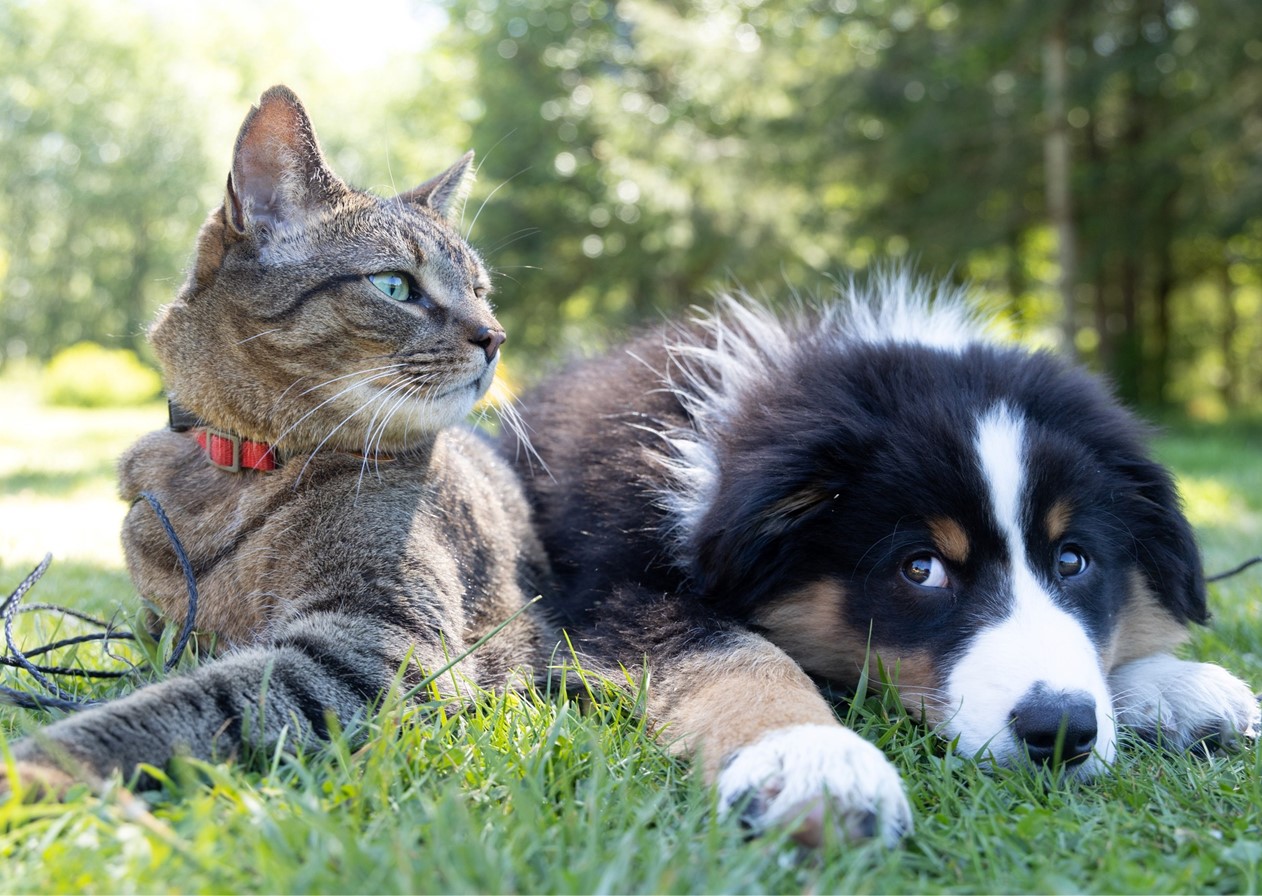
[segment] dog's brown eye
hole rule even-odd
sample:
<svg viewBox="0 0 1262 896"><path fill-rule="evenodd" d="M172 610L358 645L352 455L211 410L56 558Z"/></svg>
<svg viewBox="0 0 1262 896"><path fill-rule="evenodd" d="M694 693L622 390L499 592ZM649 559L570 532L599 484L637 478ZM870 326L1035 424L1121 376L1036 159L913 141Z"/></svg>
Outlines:
<svg viewBox="0 0 1262 896"><path fill-rule="evenodd" d="M915 555L903 563L902 574L907 580L919 586L930 588L945 588L951 584L943 562L936 556L928 553Z"/></svg>
<svg viewBox="0 0 1262 896"><path fill-rule="evenodd" d="M1057 559L1057 572L1063 579L1079 575L1086 570L1088 562L1085 556L1077 547L1068 546L1062 549Z"/></svg>

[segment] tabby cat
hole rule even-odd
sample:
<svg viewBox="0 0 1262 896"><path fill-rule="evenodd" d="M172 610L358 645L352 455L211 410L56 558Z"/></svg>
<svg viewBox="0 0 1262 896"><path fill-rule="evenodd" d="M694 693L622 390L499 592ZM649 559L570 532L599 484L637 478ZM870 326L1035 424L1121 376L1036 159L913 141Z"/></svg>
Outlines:
<svg viewBox="0 0 1262 896"><path fill-rule="evenodd" d="M281 85L267 91L245 119L237 140L225 199L202 226L190 275L174 303L162 311L149 334L172 396L193 424L153 432L138 441L120 462L122 496L133 503L122 532L127 562L137 589L173 621L187 612L185 581L171 545L140 492L157 496L187 550L201 594L197 628L227 650L200 668L40 729L13 747L19 775L39 788L56 790L118 772L129 779L141 762L160 767L178 753L203 758L231 756L244 745L309 744L327 734L331 718L348 727L397 682L409 689L521 610L506 628L455 667L454 673L488 687L506 687L545 663L557 639L528 601L545 589L549 571L516 479L480 436L457 426L491 384L504 334L487 303L490 281L484 264L447 219L471 174L472 153L432 180L388 200L350 188L329 169L298 97ZM453 675L444 675L439 688L451 693Z"/></svg>

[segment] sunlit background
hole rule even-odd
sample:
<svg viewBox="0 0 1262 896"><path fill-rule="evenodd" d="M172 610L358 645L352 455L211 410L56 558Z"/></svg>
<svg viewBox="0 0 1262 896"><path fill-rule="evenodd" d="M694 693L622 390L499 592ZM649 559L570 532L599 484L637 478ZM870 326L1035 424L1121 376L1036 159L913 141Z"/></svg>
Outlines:
<svg viewBox="0 0 1262 896"><path fill-rule="evenodd" d="M0 0L0 359L6 365L42 363L83 339L144 354L144 325L179 286L197 226L222 195L233 139L244 112L266 86L286 82L302 96L335 168L353 183L383 192L414 186L473 147L482 165L463 223L498 274L498 306L510 335L507 359L517 378L528 379L552 357L592 349L620 328L679 309L733 284L766 296L826 292L836 279L889 261L909 261L928 274L970 282L1032 341L1067 345L1112 376L1129 402L1213 420L1262 405L1262 5L1252 0L962 3L884 0L665 2L661 0L365 0L357 3L224 0L214 3Z"/></svg>
<svg viewBox="0 0 1262 896"><path fill-rule="evenodd" d="M627 327L659 320L734 284L774 301L822 292L879 264L912 264L925 274L968 283L1030 343L1065 347L1114 379L1124 398L1164 425L1155 454L1173 469L1209 573L1224 572L1262 551L1262 0L442 0L0 0L0 598L52 551L54 565L27 597L93 612L136 628L140 601L123 562L115 461L130 443L168 420L144 328L180 286L199 224L221 200L239 123L265 88L283 81L304 99L333 166L351 183L385 193L427 180L472 147L482 166L461 225L496 270L498 313L509 333L504 368L519 388L568 354L593 351ZM583 689L533 710L515 694L456 713L382 715L384 736L290 758L260 754L236 771L208 767L134 800L112 788L60 810L8 800L0 831L0 891L392 891L621 890L650 892L1007 891L1258 892L1261 805L1257 749L1190 763L1133 749L1097 787L1051 788L1029 775L982 776L882 700L879 727L857 706L847 711L915 780L918 833L904 851L839 850L799 862L775 837L740 844L741 831L714 825L714 799L645 738L630 702L603 702L598 677L580 676ZM1214 628L1197 630L1185 654L1262 683L1262 579L1258 567L1209 587ZM16 640L28 650L72 631L56 614L34 613L17 618ZM64 663L121 669L112 653L78 644ZM26 730L41 717L0 706L0 732ZM33 691L27 674L12 668L0 681Z"/></svg>

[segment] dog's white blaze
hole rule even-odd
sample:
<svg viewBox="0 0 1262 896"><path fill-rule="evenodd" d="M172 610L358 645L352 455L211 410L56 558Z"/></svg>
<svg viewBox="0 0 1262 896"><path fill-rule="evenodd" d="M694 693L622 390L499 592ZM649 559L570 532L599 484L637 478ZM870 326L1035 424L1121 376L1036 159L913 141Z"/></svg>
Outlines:
<svg viewBox="0 0 1262 896"><path fill-rule="evenodd" d="M1019 556L1025 556L1020 537L1020 497L1024 482L1023 459L1024 422L1005 406L1000 405L980 421L976 440L979 464L988 487L996 521L1003 530L1011 549L1019 550Z"/></svg>
<svg viewBox="0 0 1262 896"><path fill-rule="evenodd" d="M1096 756L1077 768L1079 774L1091 774L1114 758L1116 733L1109 693L1098 652L1081 623L1057 605L1029 567L1021 525L1021 501L1025 483L1023 419L1001 405L980 420L976 442L979 467L988 488L994 516L1008 545L1012 609L1007 617L978 633L949 674L946 687L953 712L944 725L949 736L958 736L961 750L969 754L985 750L1001 762L1017 756L1019 747L1010 729L1011 714L1020 700L1040 681L1053 691L1083 691L1095 698L1097 727Z"/></svg>

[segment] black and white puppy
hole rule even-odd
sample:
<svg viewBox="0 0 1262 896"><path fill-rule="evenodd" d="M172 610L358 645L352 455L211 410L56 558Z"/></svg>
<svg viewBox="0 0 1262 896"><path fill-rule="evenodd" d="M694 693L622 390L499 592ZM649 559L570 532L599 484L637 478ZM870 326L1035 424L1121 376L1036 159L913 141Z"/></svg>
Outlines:
<svg viewBox="0 0 1262 896"><path fill-rule="evenodd" d="M912 824L898 774L878 750L839 724L811 678L852 686L883 668L910 709L984 763L1053 763L1086 777L1112 762L1120 726L1181 749L1206 736L1257 735L1260 709L1249 688L1219 666L1178 660L1171 652L1208 613L1199 553L1168 473L1146 454L1143 428L1094 377L1045 352L1031 353L991 338L960 296L895 275L825 306L780 317L750 300L724 299L689 322L652 331L601 358L576 364L525 397L520 408L538 456L504 445L520 466L561 585L551 604L590 663L650 670L648 713L666 743L698 758L727 807L740 805L755 828L791 823L804 841L818 840L826 805L848 834L876 833L894 843Z"/></svg>

